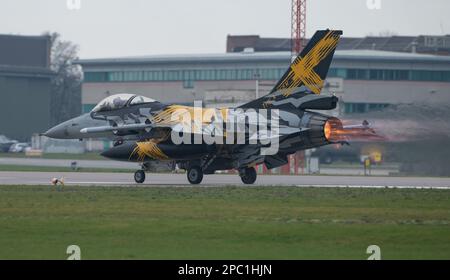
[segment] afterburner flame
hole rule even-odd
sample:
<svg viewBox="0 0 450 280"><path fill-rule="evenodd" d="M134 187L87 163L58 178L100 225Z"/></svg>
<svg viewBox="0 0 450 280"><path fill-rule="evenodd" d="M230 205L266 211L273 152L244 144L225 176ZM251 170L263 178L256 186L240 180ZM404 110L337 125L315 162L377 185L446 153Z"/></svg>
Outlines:
<svg viewBox="0 0 450 280"><path fill-rule="evenodd" d="M331 125L329 121L327 121L324 126L324 133L326 140L330 141L331 137L331 133L332 133L331 129Z"/></svg>
<svg viewBox="0 0 450 280"><path fill-rule="evenodd" d="M331 118L326 121L326 122L323 129L324 135L327 141L332 142L337 142L342 140L340 136L340 132L342 129L342 124L340 120L335 118Z"/></svg>
<svg viewBox="0 0 450 280"><path fill-rule="evenodd" d="M361 124L350 124L344 121L339 120L334 118L331 118L325 123L324 128L324 134L326 139L330 142L351 141L377 141L384 140L384 137L377 134L373 128L369 126L368 122L365 121Z"/></svg>

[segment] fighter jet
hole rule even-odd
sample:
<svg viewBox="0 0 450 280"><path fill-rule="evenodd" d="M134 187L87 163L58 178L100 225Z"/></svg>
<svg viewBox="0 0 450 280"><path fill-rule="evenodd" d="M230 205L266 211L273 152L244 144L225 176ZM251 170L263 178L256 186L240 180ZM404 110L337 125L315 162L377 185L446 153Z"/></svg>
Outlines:
<svg viewBox="0 0 450 280"><path fill-rule="evenodd" d="M103 156L113 159L140 162L143 168L135 172L134 178L137 183L143 183L145 179L145 172L154 170L161 165L173 170L177 168L186 170L188 181L192 184L200 184L204 174L211 174L223 170L237 170L244 184L253 184L258 176L254 166L264 164L269 170L288 163L287 156L298 151L330 144L346 143L346 139L339 136L344 128L340 119L317 112L336 108L338 100L337 96L320 94L342 31L332 30L318 30L300 54L293 61L285 73L268 94L252 101L234 108L206 108L173 104L164 104L149 98L133 94L115 94L104 99L89 113L62 123L44 133L47 137L65 139L106 138L114 141L113 147L103 152Z"/></svg>

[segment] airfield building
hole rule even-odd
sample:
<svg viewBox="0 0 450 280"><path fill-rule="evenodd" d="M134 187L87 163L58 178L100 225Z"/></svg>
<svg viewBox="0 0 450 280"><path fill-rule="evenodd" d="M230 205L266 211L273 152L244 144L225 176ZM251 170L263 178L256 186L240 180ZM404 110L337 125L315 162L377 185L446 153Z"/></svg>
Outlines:
<svg viewBox="0 0 450 280"><path fill-rule="evenodd" d="M21 141L29 141L33 133L45 131L50 126L50 102L51 80L53 73L50 69L50 38L47 36L28 36L0 35L0 93L1 97L0 122L0 134Z"/></svg>
<svg viewBox="0 0 450 280"><path fill-rule="evenodd" d="M434 36L430 35L426 36L401 36L396 35L392 36L377 36L355 37L342 37L337 47L338 50L374 50L409 53L418 53L440 55L450 55L450 35L438 36ZM291 51L292 42L290 38L267 38L256 35L227 35L226 52L241 52L245 49L252 49L257 52ZM305 45L308 43L308 39L304 39L302 43Z"/></svg>
<svg viewBox="0 0 450 280"><path fill-rule="evenodd" d="M286 70L291 60L290 52L252 52L247 50L239 53L234 52L214 55L171 55L125 58L95 59L87 59L79 61L83 68L85 78L82 88L82 106L84 112L88 112L101 100L111 94L126 92L144 95L163 102L172 103L192 104L193 100L202 100L206 106L230 106L245 102L267 93ZM324 91L338 95L341 101L337 114L363 113L397 104L426 103L430 102L450 104L450 56L443 56L428 54L394 52L375 50L338 50L335 55Z"/></svg>

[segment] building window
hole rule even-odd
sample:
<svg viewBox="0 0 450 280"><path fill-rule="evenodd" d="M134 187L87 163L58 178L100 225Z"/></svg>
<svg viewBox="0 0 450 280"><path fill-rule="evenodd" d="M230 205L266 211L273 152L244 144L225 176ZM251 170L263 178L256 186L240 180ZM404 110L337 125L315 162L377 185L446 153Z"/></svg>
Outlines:
<svg viewBox="0 0 450 280"><path fill-rule="evenodd" d="M84 82L88 83L101 82L125 82L148 81L182 81L189 80L193 81L198 80L216 81L225 80L253 80L257 79L264 80L279 80L286 71L284 68L257 68L253 69L217 69L187 70L164 70L142 71L122 71L100 72L84 72ZM343 68L331 68L328 73L328 77L337 77L352 80L374 80L397 81L421 81L450 82L450 71L412 70L371 69Z"/></svg>
<svg viewBox="0 0 450 280"><path fill-rule="evenodd" d="M328 77L337 77L336 68L330 68L328 73Z"/></svg>
<svg viewBox="0 0 450 280"><path fill-rule="evenodd" d="M84 73L84 81L87 82L106 82L107 80L108 73L106 72L88 72Z"/></svg>
<svg viewBox="0 0 450 280"><path fill-rule="evenodd" d="M369 79L372 80L383 80L383 70L379 70L373 69L369 72L370 74Z"/></svg>
<svg viewBox="0 0 450 280"><path fill-rule="evenodd" d="M124 75L123 81L139 81L139 72L137 71L126 71L125 70Z"/></svg>
<svg viewBox="0 0 450 280"><path fill-rule="evenodd" d="M196 78L196 71L194 70L184 70L183 75L183 79L186 80L195 80Z"/></svg>
<svg viewBox="0 0 450 280"><path fill-rule="evenodd" d="M255 70L251 69L240 69L239 72L238 79L243 80L250 80L254 79L254 74Z"/></svg>
<svg viewBox="0 0 450 280"><path fill-rule="evenodd" d="M114 81L112 82L119 81L117 82L123 81L123 72L111 72L110 71L109 76L108 80L110 81Z"/></svg>
<svg viewBox="0 0 450 280"><path fill-rule="evenodd" d="M450 82L450 71L444 71L443 76L443 81L446 82Z"/></svg>
<svg viewBox="0 0 450 280"><path fill-rule="evenodd" d="M264 80L276 80L280 79L282 74L280 76L279 72L280 73L279 69L275 68L269 68L267 69L261 69L259 72L259 79ZM253 79L257 78L254 75L253 74Z"/></svg>
<svg viewBox="0 0 450 280"><path fill-rule="evenodd" d="M342 69L338 68L337 70L336 68L336 77L338 77L346 79L347 77L347 69Z"/></svg>
<svg viewBox="0 0 450 280"><path fill-rule="evenodd" d="M368 70L364 69L347 69L346 78L352 80L366 80L368 77Z"/></svg>
<svg viewBox="0 0 450 280"><path fill-rule="evenodd" d="M438 71L418 70L413 70L411 74L412 78L412 80L419 81L431 81L446 82L450 82L450 71Z"/></svg>
<svg viewBox="0 0 450 280"><path fill-rule="evenodd" d="M181 78L180 71L176 70L170 70L166 72L166 80L169 81L176 81L181 80Z"/></svg>
<svg viewBox="0 0 450 280"><path fill-rule="evenodd" d="M410 71L408 70L395 70L396 80L410 80Z"/></svg>

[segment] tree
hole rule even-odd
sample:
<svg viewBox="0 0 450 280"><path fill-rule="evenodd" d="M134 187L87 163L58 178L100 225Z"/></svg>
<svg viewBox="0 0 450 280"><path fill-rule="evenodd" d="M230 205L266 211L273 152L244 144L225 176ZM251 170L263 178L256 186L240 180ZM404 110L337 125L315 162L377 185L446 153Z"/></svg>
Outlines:
<svg viewBox="0 0 450 280"><path fill-rule="evenodd" d="M44 34L50 37L51 44L50 69L56 73L52 80L51 99L51 107L50 112L52 126L79 115L81 112L81 85L83 77L83 74L80 66L73 63L78 59L78 46L72 42L62 40L60 34L55 32Z"/></svg>

